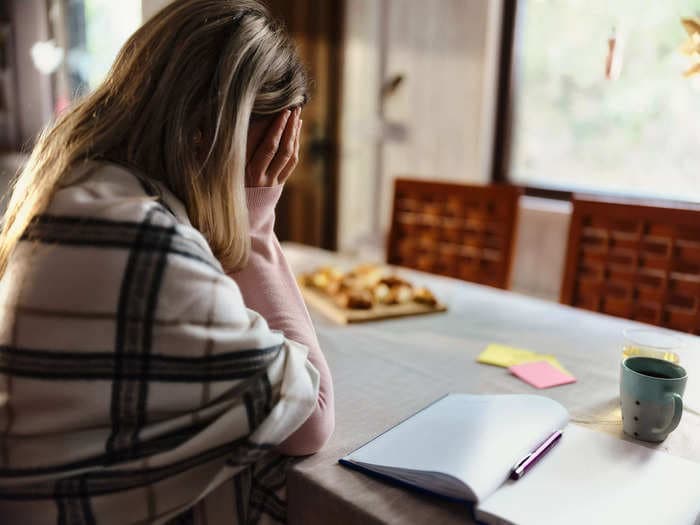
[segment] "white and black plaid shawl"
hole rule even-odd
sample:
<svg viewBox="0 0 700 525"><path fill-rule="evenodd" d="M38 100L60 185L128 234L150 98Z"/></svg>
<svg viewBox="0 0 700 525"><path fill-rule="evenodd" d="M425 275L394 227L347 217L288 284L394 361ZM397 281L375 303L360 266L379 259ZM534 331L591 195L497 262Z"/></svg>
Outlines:
<svg viewBox="0 0 700 525"><path fill-rule="evenodd" d="M272 448L297 429L315 407L319 374L306 359L307 349L270 330L262 317L245 307L237 284L226 276L202 235L189 224L183 205L168 192L115 165L88 164L81 182L57 192L48 210L26 230L0 283L3 310L0 331L0 524L253 523L262 517L285 521L285 507L278 493L284 486L284 469L289 459L274 455Z"/></svg>

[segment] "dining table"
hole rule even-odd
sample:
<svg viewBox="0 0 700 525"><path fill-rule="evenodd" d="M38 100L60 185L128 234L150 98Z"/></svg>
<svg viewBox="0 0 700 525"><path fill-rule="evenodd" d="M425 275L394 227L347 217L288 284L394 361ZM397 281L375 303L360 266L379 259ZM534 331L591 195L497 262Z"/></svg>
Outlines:
<svg viewBox="0 0 700 525"><path fill-rule="evenodd" d="M309 307L319 342L330 368L334 383L336 424L333 435L322 450L295 463L287 475L288 522L293 525L342 524L475 524L471 504L450 501L395 485L339 465L338 460L447 393L490 394L537 394L556 400L568 410L571 424L580 425L669 454L700 463L700 336L670 332L678 337L680 361L689 377L684 398L684 412L678 428L659 444L636 441L622 432L619 396L620 367L625 329L646 325L508 291L403 268L392 268L393 272L417 286L427 286L447 308L447 312L346 325L338 324ZM576 378L576 383L539 390L516 378L505 368L477 363L477 356L492 342L555 356ZM283 243L283 251L296 275L328 264L345 271L370 260L291 243ZM557 273L544 267L541 272Z"/></svg>

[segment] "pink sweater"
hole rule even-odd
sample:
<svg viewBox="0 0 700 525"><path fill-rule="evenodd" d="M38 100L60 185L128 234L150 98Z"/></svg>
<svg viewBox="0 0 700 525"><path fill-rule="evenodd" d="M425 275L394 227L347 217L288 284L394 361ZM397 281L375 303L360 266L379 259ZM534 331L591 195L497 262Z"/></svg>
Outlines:
<svg viewBox="0 0 700 525"><path fill-rule="evenodd" d="M290 267L285 258L273 230L275 218L274 210L282 192L283 186L246 188L252 243L251 257L246 268L230 275L238 284L247 307L260 313L267 321L271 328L282 331L287 338L307 346L309 350L308 359L320 373L320 386L316 409L303 425L278 447L279 452L291 455L304 455L316 452L323 446L333 432L335 422L333 389L330 371L320 347L310 318Z"/></svg>

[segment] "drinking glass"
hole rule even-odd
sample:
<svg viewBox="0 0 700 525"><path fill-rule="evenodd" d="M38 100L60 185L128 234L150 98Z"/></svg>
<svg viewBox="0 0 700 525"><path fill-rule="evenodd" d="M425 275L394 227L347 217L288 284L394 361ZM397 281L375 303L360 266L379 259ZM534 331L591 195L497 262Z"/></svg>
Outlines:
<svg viewBox="0 0 700 525"><path fill-rule="evenodd" d="M675 364L680 363L680 358L677 352L683 345L683 340L676 335L652 328L629 328L624 330L623 329L624 343L622 355L623 360L628 357L638 356L649 357L667 360Z"/></svg>

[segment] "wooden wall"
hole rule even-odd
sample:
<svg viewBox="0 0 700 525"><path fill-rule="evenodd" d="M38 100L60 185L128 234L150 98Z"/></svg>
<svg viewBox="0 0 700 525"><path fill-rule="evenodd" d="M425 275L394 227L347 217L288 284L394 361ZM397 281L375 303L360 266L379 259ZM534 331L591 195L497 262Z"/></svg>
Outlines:
<svg viewBox="0 0 700 525"><path fill-rule="evenodd" d="M278 19L282 20L295 43L300 57L308 69L310 77L311 99L302 112L303 125L300 149L300 160L293 176L289 179L277 209L276 231L281 241L293 241L332 249L336 249L338 159L340 138L338 126L341 94L341 64L343 60L343 29L344 0L263 0Z"/></svg>
<svg viewBox="0 0 700 525"><path fill-rule="evenodd" d="M30 50L34 42L48 40L50 33L47 9L45 0L14 0L10 2L9 12L12 23L13 54L12 61L14 82L20 89L7 89L8 103L14 119L12 139L13 144L6 145L15 148L30 149L36 137L53 115L53 102L51 78L38 72L32 63Z"/></svg>

